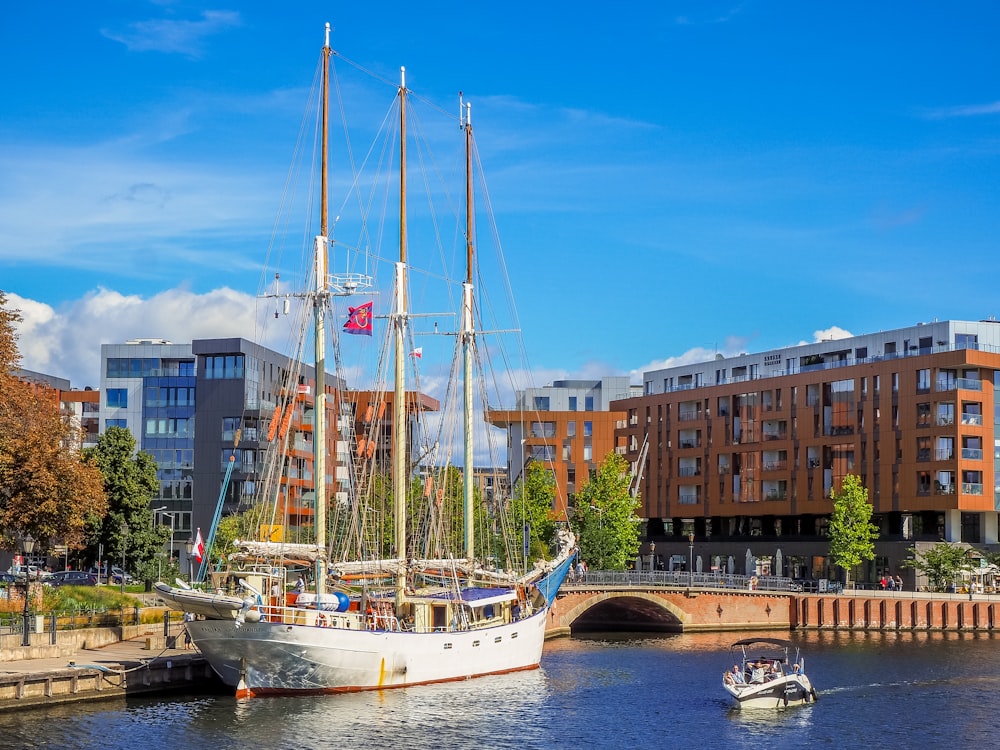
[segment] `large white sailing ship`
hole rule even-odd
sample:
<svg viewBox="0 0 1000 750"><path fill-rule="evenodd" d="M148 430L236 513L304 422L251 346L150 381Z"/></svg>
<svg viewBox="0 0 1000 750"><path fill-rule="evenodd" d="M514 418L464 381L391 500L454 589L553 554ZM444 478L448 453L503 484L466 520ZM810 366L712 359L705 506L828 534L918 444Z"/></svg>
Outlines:
<svg viewBox="0 0 1000 750"><path fill-rule="evenodd" d="M470 104L461 102L459 123L464 134L464 259L451 386L447 387L433 437L419 447L420 433L410 426L419 412L407 387L407 373L418 366L422 347L415 347L408 275L412 267L407 245L407 91L403 74L395 95L398 128L399 248L384 316L369 304L348 307L347 332L366 333L385 324L388 346L378 354L376 370L386 372L387 396L377 396L379 377L365 401L347 393L335 395L334 424L346 434L327 439L326 346L329 320L342 321L332 309L346 297L370 286L368 276L353 269L339 276L330 273L327 170L331 58L337 58L330 45L328 24L320 65L320 229L312 244L313 281L304 296L312 318L311 332L316 380L312 430L315 518L302 526L315 533L311 540L291 531L288 507L275 487L286 473L287 414L279 404L270 425L272 482L262 481L245 517L253 520L202 588L156 583L157 591L171 607L196 615L187 625L195 643L224 682L242 696L284 693L324 693L409 686L536 668L540 660L549 609L575 555L575 541L569 530L560 530L547 557L527 566L523 526L505 519L512 502L502 497L485 498L475 487L470 472L476 461L476 397L484 410L488 396L474 385L484 349L473 282L477 279L474 221L474 150ZM329 444L348 446L346 466L329 473L326 462ZM451 434L444 415L453 401L460 409L460 426ZM342 380L338 324L332 336L338 383ZM303 590L285 590L300 572L310 582ZM302 387L303 376L291 370L290 392ZM391 469L382 472L376 463L381 456L391 459ZM388 411L390 431L378 423ZM452 465L450 444L461 458ZM391 448L381 441L391 433ZM367 411L363 418L349 409Z"/></svg>

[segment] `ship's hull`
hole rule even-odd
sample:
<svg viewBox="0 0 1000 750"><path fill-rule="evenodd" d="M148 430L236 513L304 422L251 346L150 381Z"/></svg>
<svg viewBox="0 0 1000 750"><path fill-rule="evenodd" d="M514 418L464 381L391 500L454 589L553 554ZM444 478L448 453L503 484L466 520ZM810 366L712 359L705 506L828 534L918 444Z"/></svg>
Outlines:
<svg viewBox="0 0 1000 750"><path fill-rule="evenodd" d="M520 621L480 629L429 632L381 631L321 627L274 622L242 622L216 619L198 620L187 624L194 642L225 684L234 688L239 696L346 692L401 687L456 680L537 668L544 643L547 607Z"/></svg>
<svg viewBox="0 0 1000 750"><path fill-rule="evenodd" d="M734 699L736 705L741 708L751 709L758 708L774 709L808 704L816 701L816 693L809 680L805 675L787 675L759 684L748 684L724 685L725 689Z"/></svg>

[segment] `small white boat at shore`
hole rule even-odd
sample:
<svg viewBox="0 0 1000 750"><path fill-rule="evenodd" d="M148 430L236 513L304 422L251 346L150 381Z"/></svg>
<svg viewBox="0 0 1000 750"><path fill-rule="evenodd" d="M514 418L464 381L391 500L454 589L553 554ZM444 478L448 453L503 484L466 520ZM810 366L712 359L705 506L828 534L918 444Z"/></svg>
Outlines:
<svg viewBox="0 0 1000 750"><path fill-rule="evenodd" d="M771 638L753 638L738 641L732 645L734 663L723 675L723 687L739 708L781 708L812 703L817 700L817 693L805 671L804 661L799 652L799 648L787 640Z"/></svg>

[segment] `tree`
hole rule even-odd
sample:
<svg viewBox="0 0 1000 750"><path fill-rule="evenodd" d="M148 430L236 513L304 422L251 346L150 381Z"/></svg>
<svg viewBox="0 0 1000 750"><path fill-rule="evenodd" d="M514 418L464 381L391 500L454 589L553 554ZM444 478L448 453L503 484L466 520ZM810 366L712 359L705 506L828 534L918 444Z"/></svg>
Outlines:
<svg viewBox="0 0 1000 750"><path fill-rule="evenodd" d="M572 527L577 534L581 555L591 568L605 570L624 570L629 562L634 559L639 549L639 531L641 520L635 513L641 502L629 493L630 480L627 461L616 453L610 453L604 460L599 470L576 496Z"/></svg>
<svg viewBox="0 0 1000 750"><path fill-rule="evenodd" d="M136 570L137 564L150 562L169 537L169 528L163 525L154 528L150 501L159 489L155 462L149 454L142 451L136 452L136 441L128 429L121 427L111 427L99 438L97 446L85 451L85 460L100 469L108 502L107 513L102 517L94 516L90 518L91 537L89 541L89 554L94 559L98 559L98 545L102 543L105 557L113 561L123 561L125 569Z"/></svg>
<svg viewBox="0 0 1000 750"><path fill-rule="evenodd" d="M83 542L86 530L86 518L105 513L106 503L99 471L83 462L75 446L79 444L79 430L60 412L58 400L50 387L25 382L14 375L20 361L14 324L21 320L19 313L6 307L6 296L0 291L0 528L5 532L4 547L15 548L19 536L30 534L39 542L38 549L45 550L55 541L74 546Z"/></svg>
<svg viewBox="0 0 1000 750"><path fill-rule="evenodd" d="M913 547L910 548L912 557L902 563L903 566L913 568L927 576L929 584L932 589L940 591L953 582L960 571L969 567L968 548L945 542L940 542L922 552Z"/></svg>
<svg viewBox="0 0 1000 750"><path fill-rule="evenodd" d="M529 542L528 565L539 559L547 559L555 534L556 523L553 514L556 486L553 474L542 462L531 460L527 464L515 495L512 517L520 520L522 529L527 525L529 534Z"/></svg>
<svg viewBox="0 0 1000 750"><path fill-rule="evenodd" d="M834 507L829 526L830 542L830 554L833 562L848 571L859 565L865 560L874 559L874 543L878 538L879 530L871 521L873 509L868 500L868 490L862 485L858 475L845 475L839 492L834 491L831 495Z"/></svg>

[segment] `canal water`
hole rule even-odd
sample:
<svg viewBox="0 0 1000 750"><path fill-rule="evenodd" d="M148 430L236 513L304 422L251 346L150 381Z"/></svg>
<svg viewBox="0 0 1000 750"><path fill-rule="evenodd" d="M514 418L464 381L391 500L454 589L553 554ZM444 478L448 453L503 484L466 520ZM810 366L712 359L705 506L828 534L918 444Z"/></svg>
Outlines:
<svg viewBox="0 0 1000 750"><path fill-rule="evenodd" d="M1000 687L1000 635L961 633L879 633L811 632L791 636L806 656L806 669L820 693L817 704L777 711L736 711L720 688L732 641L751 634L692 634L637 638L617 635L548 641L539 671L410 689L308 698L269 698L240 702L228 696L214 695L133 700L126 706L94 702L0 715L0 748L143 749L229 749L426 748L628 749L637 748L843 748L876 745L881 749L945 746L955 748L996 746Z"/></svg>

